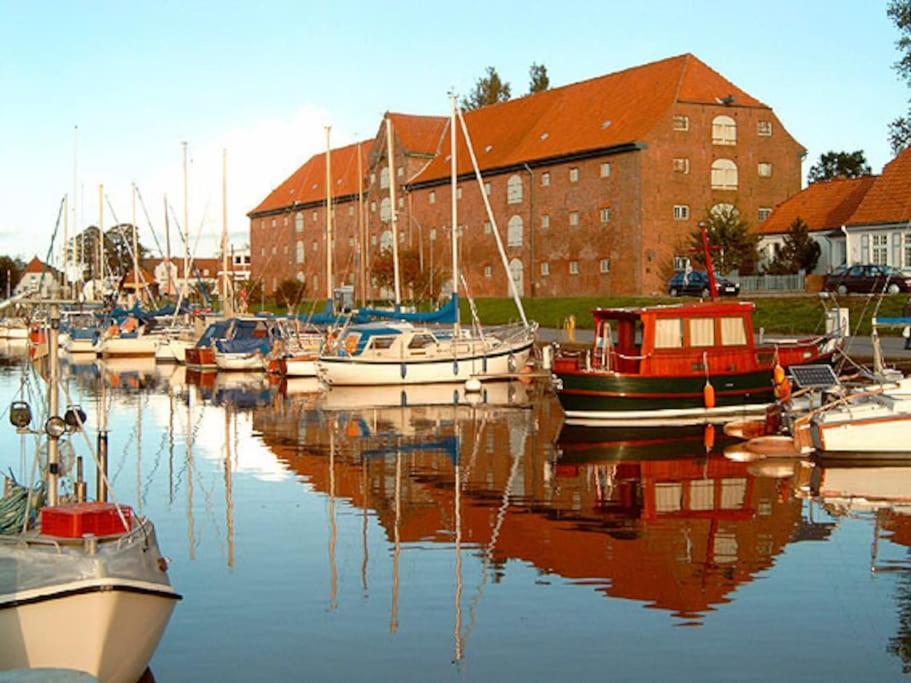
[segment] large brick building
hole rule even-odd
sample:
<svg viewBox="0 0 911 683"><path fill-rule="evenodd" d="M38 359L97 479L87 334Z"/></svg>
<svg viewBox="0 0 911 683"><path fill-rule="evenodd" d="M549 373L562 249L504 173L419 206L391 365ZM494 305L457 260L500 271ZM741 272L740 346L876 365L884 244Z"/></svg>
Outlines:
<svg viewBox="0 0 911 683"><path fill-rule="evenodd" d="M753 225L765 219L774 206L800 189L803 147L787 132L770 107L753 98L692 55L686 54L472 111L464 114L499 231L507 245L510 271L526 296L542 296L650 293L660 291L689 234L708 210L720 205L735 205ZM418 252L422 266L448 272L451 245L449 119L390 113L394 133L393 172L387 170L385 125L381 123L374 139L331 151L335 227L334 282L356 284L360 262L368 265L391 240L389 182L396 183L396 208L401 245ZM315 155L250 213L253 278L261 278L269 292L284 278L306 279L310 295L323 295L326 289L325 154ZM461 132L458 153L460 251L471 294L478 296L506 296L509 289Z"/></svg>

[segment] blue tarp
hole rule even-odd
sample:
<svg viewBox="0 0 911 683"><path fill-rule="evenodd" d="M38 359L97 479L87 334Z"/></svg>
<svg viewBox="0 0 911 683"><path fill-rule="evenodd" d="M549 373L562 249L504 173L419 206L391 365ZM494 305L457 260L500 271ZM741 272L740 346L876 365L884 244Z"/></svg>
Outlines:
<svg viewBox="0 0 911 683"><path fill-rule="evenodd" d="M454 324L459 318L458 294L454 294L446 304L434 311L413 313L366 308L359 311L360 315L365 318L385 320L394 320L417 323Z"/></svg>
<svg viewBox="0 0 911 683"><path fill-rule="evenodd" d="M272 346L271 340L267 338L247 338L228 340L222 339L215 341L215 348L222 353L251 353L258 351L265 354L271 350Z"/></svg>

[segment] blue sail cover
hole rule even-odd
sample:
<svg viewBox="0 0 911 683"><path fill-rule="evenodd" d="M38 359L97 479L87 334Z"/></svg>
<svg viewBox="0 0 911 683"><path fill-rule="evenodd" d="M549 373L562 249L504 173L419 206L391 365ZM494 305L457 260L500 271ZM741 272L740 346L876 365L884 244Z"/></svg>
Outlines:
<svg viewBox="0 0 911 683"><path fill-rule="evenodd" d="M266 322L258 320L245 320L241 319L234 322L232 339L219 339L215 341L215 348L222 353L252 353L258 351L265 354L272 350L273 337L265 327Z"/></svg>
<svg viewBox="0 0 911 683"><path fill-rule="evenodd" d="M332 301L327 299L326 304L322 312L313 314L312 316L300 315L297 317L302 321L322 326L329 325L343 325L349 322L356 324L364 322L368 320L359 312L353 315L343 314L336 315L333 311Z"/></svg>
<svg viewBox="0 0 911 683"><path fill-rule="evenodd" d="M222 339L225 335L228 329L229 321L217 321L209 325L195 345L198 348L205 348L211 346L215 340Z"/></svg>
<svg viewBox="0 0 911 683"><path fill-rule="evenodd" d="M368 308L361 309L359 312L361 316L371 319L394 320L414 323L435 324L455 324L459 318L458 294L453 294L449 301L441 307L433 311L411 313L399 311L391 311Z"/></svg>

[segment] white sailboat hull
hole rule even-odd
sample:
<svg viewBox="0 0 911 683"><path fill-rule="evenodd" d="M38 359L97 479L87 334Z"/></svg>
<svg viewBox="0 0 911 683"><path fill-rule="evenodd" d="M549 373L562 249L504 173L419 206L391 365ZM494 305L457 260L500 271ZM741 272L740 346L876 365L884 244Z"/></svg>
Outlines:
<svg viewBox="0 0 911 683"><path fill-rule="evenodd" d="M28 328L23 326L11 326L6 327L6 338L10 340L19 340L24 341L28 340L29 334Z"/></svg>
<svg viewBox="0 0 911 683"><path fill-rule="evenodd" d="M907 453L911 458L911 445L902 438L901 434L911 432L911 413L885 415L842 422L818 422L814 424L811 431L814 445L821 453Z"/></svg>
<svg viewBox="0 0 911 683"><path fill-rule="evenodd" d="M100 352L103 357L129 356L155 356L158 343L156 338L149 336L141 336L133 338L123 338L115 337L103 340L100 344Z"/></svg>
<svg viewBox="0 0 911 683"><path fill-rule="evenodd" d="M94 353L96 352L96 347L94 341L87 339L74 339L70 338L63 346L64 350L69 354Z"/></svg>
<svg viewBox="0 0 911 683"><path fill-rule="evenodd" d="M318 356L308 356L298 358L291 357L285 359L285 373L287 377L319 377Z"/></svg>
<svg viewBox="0 0 911 683"><path fill-rule="evenodd" d="M169 587L143 582L113 579L89 579L0 597L0 670L31 668L63 668L87 672L108 683L134 683L140 678L157 646L170 618L178 597Z"/></svg>
<svg viewBox="0 0 911 683"><path fill-rule="evenodd" d="M169 339L165 338L160 340L155 352L155 357L158 362L175 362L179 364L184 364L186 359L186 349L193 346L193 342L179 339Z"/></svg>
<svg viewBox="0 0 911 683"><path fill-rule="evenodd" d="M215 363L218 370L227 371L265 371L267 361L263 355L257 352L251 353L227 353L215 352Z"/></svg>
<svg viewBox="0 0 911 683"><path fill-rule="evenodd" d="M527 364L533 344L529 341L520 345L456 359L450 356L431 360L409 360L401 362L388 359L369 359L356 356L347 357L329 356L319 357L319 376L328 384L335 386L398 385L450 382L464 382L473 377L494 376L505 377L515 373Z"/></svg>

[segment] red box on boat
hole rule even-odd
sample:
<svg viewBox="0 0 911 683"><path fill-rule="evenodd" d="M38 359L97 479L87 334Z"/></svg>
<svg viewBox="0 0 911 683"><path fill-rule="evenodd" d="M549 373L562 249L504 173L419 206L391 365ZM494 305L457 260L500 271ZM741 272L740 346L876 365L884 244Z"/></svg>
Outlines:
<svg viewBox="0 0 911 683"><path fill-rule="evenodd" d="M123 533L132 529L132 508L124 505L119 506L123 516L122 520L116 505L112 503L88 502L41 508L41 520L42 534L67 538L79 538L86 534L93 534L97 536L107 536Z"/></svg>

